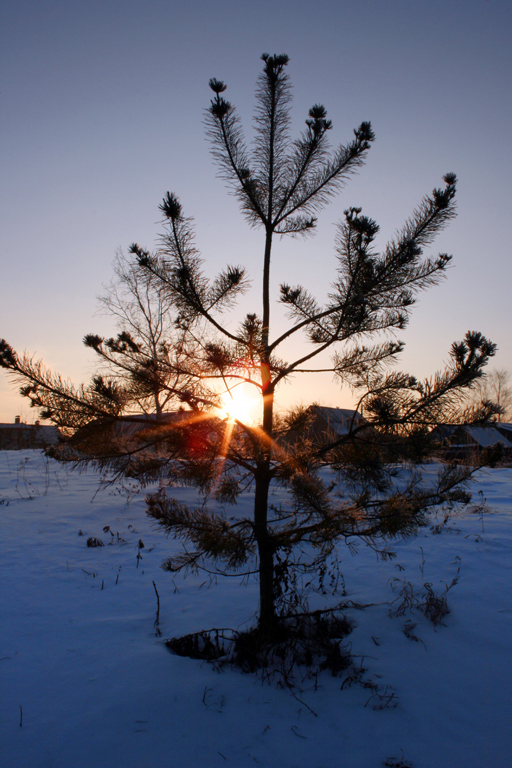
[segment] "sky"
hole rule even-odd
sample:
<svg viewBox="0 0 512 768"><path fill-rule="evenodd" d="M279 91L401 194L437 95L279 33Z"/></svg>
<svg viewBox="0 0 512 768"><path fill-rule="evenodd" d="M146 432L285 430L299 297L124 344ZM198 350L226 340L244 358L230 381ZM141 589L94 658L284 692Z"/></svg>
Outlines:
<svg viewBox="0 0 512 768"><path fill-rule="evenodd" d="M246 264L255 286L244 300L243 311L259 311L262 232L250 231L216 172L204 134L203 115L211 97L207 81L213 76L228 83L227 98L237 107L250 139L256 82L263 52L288 54L293 94L293 130L297 136L312 104L323 103L333 123L332 143L348 142L361 121L370 119L377 137L364 167L320 216L315 238L277 242L272 269L276 297L280 282L303 283L322 300L335 276L334 228L348 206L359 206L381 226L379 246L383 247L421 200L451 170L459 176L458 217L438 237L431 251L454 254L447 280L420 296L407 329L399 335L406 344L400 366L423 379L444 366L452 342L461 339L467 330L479 330L499 346L491 367L512 369L511 303L512 263L508 231L512 193L512 99L512 6L508 0L385 0L319 0L313 5L302 0L227 0L182 2L154 0L62 1L4 0L0 37L1 59L1 233L0 334L19 352L26 350L75 383L88 380L94 369L94 353L81 344L85 333L110 334L115 330L111 319L97 314L97 298L111 278L115 252L135 241L151 249L162 230L158 205L168 189L179 196L186 215L195 218L196 240L211 278L227 263ZM324 405L349 407L352 396L326 377L308 383L295 379L280 398L283 405L314 400ZM0 422L38 418L0 371ZM283 319L274 311L276 332Z"/></svg>

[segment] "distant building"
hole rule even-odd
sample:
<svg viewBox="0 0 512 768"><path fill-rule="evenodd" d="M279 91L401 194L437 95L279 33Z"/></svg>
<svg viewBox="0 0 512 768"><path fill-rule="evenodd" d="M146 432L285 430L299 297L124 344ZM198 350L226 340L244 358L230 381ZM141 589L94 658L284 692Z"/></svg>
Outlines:
<svg viewBox="0 0 512 768"><path fill-rule="evenodd" d="M14 423L6 424L0 422L0 450L40 449L55 444L59 441L60 433L58 428L54 426L41 425L37 420L34 425L25 424L21 422L20 416L16 416Z"/></svg>
<svg viewBox="0 0 512 768"><path fill-rule="evenodd" d="M306 437L312 444L318 447L334 442L341 439L366 422L359 412L354 410L315 405L311 405L306 409L303 420L296 427L282 437L277 437L277 442L289 448Z"/></svg>
<svg viewBox="0 0 512 768"><path fill-rule="evenodd" d="M104 438L106 444L111 440L113 446L124 450L143 449L155 450L159 450L154 429L158 430L161 437L165 437L166 431L169 435L173 429L185 426L190 419L200 432L202 424L207 431L215 424L222 424L223 420L210 413L204 413L205 422L192 412L183 410L159 415L152 414L130 414L104 426L104 434L93 423L79 430L75 436L76 443L86 447L89 438L93 446ZM354 410L312 405L307 408L303 420L293 429L285 435L276 434L276 442L280 445L289 448L306 437L315 445L320 446L336 441L345 436L365 422L360 413ZM234 426L235 433L240 429Z"/></svg>
<svg viewBox="0 0 512 768"><path fill-rule="evenodd" d="M434 430L433 434L440 440L443 457L453 459L469 459L487 449L494 448L500 444L503 450L504 458L512 459L512 424L491 422L480 425L441 425Z"/></svg>
<svg viewBox="0 0 512 768"><path fill-rule="evenodd" d="M494 426L502 436L506 437L506 439L512 443L512 424L508 423L504 423L498 422Z"/></svg>
<svg viewBox="0 0 512 768"><path fill-rule="evenodd" d="M347 435L353 430L365 422L364 417L357 411L350 409L312 405L308 409L313 415L313 422L312 427L314 434L326 440L335 440Z"/></svg>
<svg viewBox="0 0 512 768"><path fill-rule="evenodd" d="M165 437L170 437L174 428L182 427L190 420L198 425L203 422L195 417L192 411L181 410L173 412L167 412L160 414L128 414L105 422L93 421L77 430L68 443L71 450L92 454L99 452L109 451L125 453L132 451L140 453L148 451L152 453L165 451ZM214 417L209 416L209 422Z"/></svg>

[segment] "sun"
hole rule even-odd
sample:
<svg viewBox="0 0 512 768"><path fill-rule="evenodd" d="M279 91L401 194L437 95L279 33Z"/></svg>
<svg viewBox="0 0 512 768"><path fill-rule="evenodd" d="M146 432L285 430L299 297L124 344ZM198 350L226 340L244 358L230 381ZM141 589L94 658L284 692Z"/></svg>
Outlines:
<svg viewBox="0 0 512 768"><path fill-rule="evenodd" d="M262 401L258 398L256 386L245 383L241 383L236 385L222 394L222 403L221 410L224 416L231 421L239 421L246 424L254 424L258 419L258 407Z"/></svg>

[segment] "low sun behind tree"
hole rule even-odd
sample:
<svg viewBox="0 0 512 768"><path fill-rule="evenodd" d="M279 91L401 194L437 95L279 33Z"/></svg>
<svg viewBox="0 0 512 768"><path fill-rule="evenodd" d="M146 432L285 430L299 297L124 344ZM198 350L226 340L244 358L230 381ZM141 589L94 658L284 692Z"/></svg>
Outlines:
<svg viewBox="0 0 512 768"><path fill-rule="evenodd" d="M432 488L421 485L416 471L399 488L395 482L398 463L420 461L429 455L431 427L463 420L468 396L496 347L475 331L452 345L448 369L421 383L411 375L388 370L404 347L394 335L405 328L417 293L439 282L452 258L445 253L425 258L423 250L455 215L456 175L446 173L443 186L424 197L391 241L377 251L378 225L358 208L348 208L338 227L331 293L323 306L302 285L275 285L270 274L277 236L305 236L314 233L316 216L363 163L375 138L370 123L362 122L349 142L331 149L329 142L332 125L322 104L311 107L303 133L294 140L290 135L291 87L287 73L288 57L264 55L256 92L255 139L248 144L236 110L225 98L226 84L214 78L210 82L213 97L205 119L215 161L249 224L262 232L261 301L238 325L231 322L230 311L246 289L249 277L244 266L229 266L212 281L205 274L191 225L176 195L167 192L160 207L166 227L155 253L133 243L131 266L123 262L121 283L128 293L111 292L105 306L120 318L120 334L112 340L90 335L84 339L102 358L107 369L88 386L75 389L2 341L0 363L25 384L23 392L47 416L74 434L56 455L64 460L95 462L119 474L138 478L142 484L163 478L169 487L148 497L148 514L186 544L181 555L166 562L166 569L203 568L216 572L235 571L257 575L260 592L256 636L260 646L274 642L297 607L300 575L321 572L339 541L357 538L386 553L386 540L416 531L430 507L468 501L464 486L470 475L468 468L442 467ZM331 372L355 391L359 415L342 436L308 439L308 409L298 408L287 414L274 412L275 391L294 374L314 372L316 359L329 350L332 354ZM179 418L161 423L150 419L128 446L118 439L117 424L137 411L162 413L179 409ZM238 411L226 417L225 395L234 400L242 383L260 399L260 416L255 424ZM249 489L254 493L253 515L232 522L218 509ZM193 509L175 501L172 485L194 485L206 500ZM274 335L271 309L276 297L289 316L288 330ZM309 341L309 351L292 360L281 360L281 350L297 337ZM333 495L324 473L325 466L333 467L345 491L342 498ZM268 500L272 483L288 490L288 502L276 508ZM156 312L148 323L146 297L140 289L157 298ZM87 426L87 444L79 429Z"/></svg>

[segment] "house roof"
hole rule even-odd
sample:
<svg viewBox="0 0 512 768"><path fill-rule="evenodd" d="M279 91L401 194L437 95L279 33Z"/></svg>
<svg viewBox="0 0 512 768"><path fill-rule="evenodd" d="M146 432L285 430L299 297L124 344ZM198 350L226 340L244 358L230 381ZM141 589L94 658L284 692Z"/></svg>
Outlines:
<svg viewBox="0 0 512 768"><path fill-rule="evenodd" d="M357 424L362 418L358 412L351 409L345 409L332 407L313 405L312 407L317 417L322 419L328 427L338 434L343 434L348 432L352 423Z"/></svg>
<svg viewBox="0 0 512 768"><path fill-rule="evenodd" d="M507 444L508 442L507 438L503 436L495 426L476 426L466 425L459 428L455 431L453 445L461 434L461 433L469 437L472 442L482 448L490 447L499 444L497 443Z"/></svg>
<svg viewBox="0 0 512 768"><path fill-rule="evenodd" d="M41 448L58 442L60 434L59 428L53 425L28 424L18 423L0 423L0 450L9 450L25 448Z"/></svg>

